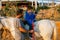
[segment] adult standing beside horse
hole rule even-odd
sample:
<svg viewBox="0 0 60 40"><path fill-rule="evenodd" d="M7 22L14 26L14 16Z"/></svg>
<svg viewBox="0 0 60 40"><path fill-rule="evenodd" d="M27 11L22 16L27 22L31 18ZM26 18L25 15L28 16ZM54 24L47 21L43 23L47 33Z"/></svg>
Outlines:
<svg viewBox="0 0 60 40"><path fill-rule="evenodd" d="M5 28L6 27L11 33L11 34L15 40L21 40L21 32L26 32L26 30L21 26L20 19L23 15L22 11L23 12L22 8L21 10L20 8L17 12L17 13L16 17L11 17L3 18L1 21Z"/></svg>

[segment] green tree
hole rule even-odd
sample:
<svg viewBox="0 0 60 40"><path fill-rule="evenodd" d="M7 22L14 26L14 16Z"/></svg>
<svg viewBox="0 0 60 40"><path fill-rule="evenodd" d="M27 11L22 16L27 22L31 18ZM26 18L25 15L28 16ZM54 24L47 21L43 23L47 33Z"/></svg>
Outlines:
<svg viewBox="0 0 60 40"><path fill-rule="evenodd" d="M28 0L23 0L26 1Z"/></svg>

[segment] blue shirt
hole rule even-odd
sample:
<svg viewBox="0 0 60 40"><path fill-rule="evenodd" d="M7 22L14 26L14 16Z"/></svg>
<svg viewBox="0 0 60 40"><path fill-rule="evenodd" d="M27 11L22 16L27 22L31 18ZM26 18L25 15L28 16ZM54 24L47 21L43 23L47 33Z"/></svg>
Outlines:
<svg viewBox="0 0 60 40"><path fill-rule="evenodd" d="M35 18L35 15L32 11L31 13L25 12L25 17L24 18L30 26L31 24L32 26L33 21L34 23Z"/></svg>

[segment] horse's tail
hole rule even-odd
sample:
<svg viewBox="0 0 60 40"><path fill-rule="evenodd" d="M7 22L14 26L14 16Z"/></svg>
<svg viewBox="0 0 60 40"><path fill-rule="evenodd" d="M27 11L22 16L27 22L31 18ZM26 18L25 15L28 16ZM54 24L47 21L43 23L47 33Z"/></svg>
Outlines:
<svg viewBox="0 0 60 40"><path fill-rule="evenodd" d="M53 39L56 40L57 40L57 32L56 25L54 28Z"/></svg>
<svg viewBox="0 0 60 40"><path fill-rule="evenodd" d="M52 36L53 40L57 40L57 30L56 26L55 21L50 21L50 22L53 27L53 35Z"/></svg>

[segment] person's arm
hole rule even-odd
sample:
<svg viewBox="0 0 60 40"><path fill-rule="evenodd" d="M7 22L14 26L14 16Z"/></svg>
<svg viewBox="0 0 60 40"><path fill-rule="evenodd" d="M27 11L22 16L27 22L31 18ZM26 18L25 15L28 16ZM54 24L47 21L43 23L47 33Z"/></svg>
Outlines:
<svg viewBox="0 0 60 40"><path fill-rule="evenodd" d="M19 28L20 32L27 32L24 28L20 27Z"/></svg>
<svg viewBox="0 0 60 40"><path fill-rule="evenodd" d="M21 32L26 32L26 30L22 27L19 19L17 21L18 28L20 31Z"/></svg>

